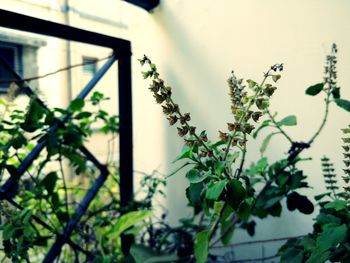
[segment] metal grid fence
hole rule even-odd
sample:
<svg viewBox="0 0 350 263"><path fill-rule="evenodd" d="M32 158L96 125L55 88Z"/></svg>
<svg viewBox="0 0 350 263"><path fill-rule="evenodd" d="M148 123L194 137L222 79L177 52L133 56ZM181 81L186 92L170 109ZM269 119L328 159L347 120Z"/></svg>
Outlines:
<svg viewBox="0 0 350 263"><path fill-rule="evenodd" d="M13 29L51 36L70 41L75 41L110 48L113 50L113 54L93 77L87 85L82 90L76 98L85 99L90 92L109 69L115 61L118 61L118 84L115 91L119 93L119 116L120 124L119 128L120 178L120 204L122 208L127 206L133 197L133 169L132 124L131 69L131 45L129 41L124 40L64 25L3 10L0 10L0 26ZM95 156L86 148L83 145L79 150L85 155L86 159L92 162L99 169L100 173L93 185L90 188L80 203L76 208L72 217L67 223L63 231L57 235L54 243L45 257L44 262L53 262L59 255L64 244L68 244L78 250L82 249L70 239L71 234L88 208L88 207L104 183L108 176L107 167L99 162ZM13 189L22 176L46 146L48 140L41 140L26 157L18 168L13 177L13 170L12 175L0 188L0 200L6 200L19 209L24 209L14 201L10 194ZM32 90L10 66L0 57L0 64L10 77L14 79L24 93L29 96L35 95ZM40 224L49 230L51 227L38 217L33 216L33 220ZM123 250L126 251L130 245L130 239L126 237L122 241ZM58 124L53 124L50 128L48 132L55 133ZM37 98L39 104L43 107L45 107L44 103ZM68 113L64 118L68 119L71 117ZM81 251L88 255L88 251Z"/></svg>

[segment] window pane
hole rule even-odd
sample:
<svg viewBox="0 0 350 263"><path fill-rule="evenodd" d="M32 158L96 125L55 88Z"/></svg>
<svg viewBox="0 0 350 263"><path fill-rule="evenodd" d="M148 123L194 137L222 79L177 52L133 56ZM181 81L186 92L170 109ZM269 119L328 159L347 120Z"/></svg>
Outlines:
<svg viewBox="0 0 350 263"><path fill-rule="evenodd" d="M83 70L84 74L86 74L91 75L91 76L95 74L97 70L97 64L96 66L97 60L98 59L94 58L83 57Z"/></svg>
<svg viewBox="0 0 350 263"><path fill-rule="evenodd" d="M21 75L22 73L22 67L21 50L21 46L15 44L7 43L0 42L0 55L11 68ZM0 79L3 80L9 79L9 77L4 70L2 65L0 65ZM0 82L0 87L4 88L8 87L10 83L2 82ZM0 93L7 92L3 88L0 92Z"/></svg>

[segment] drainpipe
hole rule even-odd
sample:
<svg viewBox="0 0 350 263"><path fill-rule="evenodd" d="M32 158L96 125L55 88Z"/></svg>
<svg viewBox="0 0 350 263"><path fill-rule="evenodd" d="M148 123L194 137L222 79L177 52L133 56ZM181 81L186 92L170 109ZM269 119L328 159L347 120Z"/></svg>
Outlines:
<svg viewBox="0 0 350 263"><path fill-rule="evenodd" d="M71 70L67 70L66 72L67 76L67 90L66 97L68 104L72 99L72 74ZM70 20L70 9L69 0L65 0L64 5L64 10L63 8L64 16L64 21L67 26L69 26L71 21ZM72 60L71 47L72 49L71 41L66 41L66 61L67 67L71 65L72 65Z"/></svg>
<svg viewBox="0 0 350 263"><path fill-rule="evenodd" d="M72 84L72 71L67 69L66 73L67 81L66 86L67 84L65 96L66 101L64 102L65 106L68 106L72 100L73 99L72 90L73 85ZM71 41L67 40L66 41L66 53L65 51L66 59L66 65L67 67L71 65L72 65L72 46ZM70 15L69 4L69 0L65 0L63 9L62 10L64 13L64 23L68 26L70 26ZM70 182L73 180L75 172L74 171L72 167L66 162L63 168L65 172L64 172L67 176L67 181ZM72 196L69 196L68 199L72 199Z"/></svg>

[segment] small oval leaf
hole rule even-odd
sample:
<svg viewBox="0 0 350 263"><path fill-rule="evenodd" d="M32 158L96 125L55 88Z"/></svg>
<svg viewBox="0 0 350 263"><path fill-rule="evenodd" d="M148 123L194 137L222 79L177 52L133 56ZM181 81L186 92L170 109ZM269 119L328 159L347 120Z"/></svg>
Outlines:
<svg viewBox="0 0 350 263"><path fill-rule="evenodd" d="M211 230L204 230L204 231L197 233L195 237L195 243L194 252L196 260L196 262L201 263L205 263L207 259L208 255L209 239Z"/></svg>
<svg viewBox="0 0 350 263"><path fill-rule="evenodd" d="M286 117L281 120L282 121L277 122L277 125L280 126L293 126L297 125L297 120L295 115L290 115Z"/></svg>
<svg viewBox="0 0 350 263"><path fill-rule="evenodd" d="M307 95L314 96L321 92L323 90L324 84L325 83L320 83L316 84L307 88L305 92Z"/></svg>
<svg viewBox="0 0 350 263"><path fill-rule="evenodd" d="M334 99L335 103L340 107L349 112L350 112L350 101L343 99Z"/></svg>
<svg viewBox="0 0 350 263"><path fill-rule="evenodd" d="M214 183L210 183L206 192L206 198L212 200L217 200L221 194L223 190L227 183L227 180L222 180Z"/></svg>

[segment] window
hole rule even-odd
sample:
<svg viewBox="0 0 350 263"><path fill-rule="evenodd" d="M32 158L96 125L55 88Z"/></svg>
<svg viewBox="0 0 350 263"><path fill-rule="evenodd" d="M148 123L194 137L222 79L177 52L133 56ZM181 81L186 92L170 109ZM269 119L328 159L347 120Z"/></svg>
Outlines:
<svg viewBox="0 0 350 263"><path fill-rule="evenodd" d="M0 55L12 69L14 69L21 77L26 78L36 76L38 75L38 66L37 57L38 49L46 45L46 41L40 38L15 33L4 30L0 30ZM0 81L0 95L6 93L10 83ZM5 80L12 79L12 77L8 76L4 69L0 63L0 79ZM34 89L39 88L39 83L36 79L30 82L30 86Z"/></svg>
<svg viewBox="0 0 350 263"><path fill-rule="evenodd" d="M92 76L97 72L97 59L95 58L87 57L83 57L83 73L87 75Z"/></svg>
<svg viewBox="0 0 350 263"><path fill-rule="evenodd" d="M0 55L10 67L16 71L19 75L23 75L23 70L22 51L22 47L21 45L3 42L0 42ZM12 79L7 74L4 69L2 65L0 65L0 78L1 80ZM0 93L6 93L7 88L9 87L10 83L6 82L0 82Z"/></svg>

